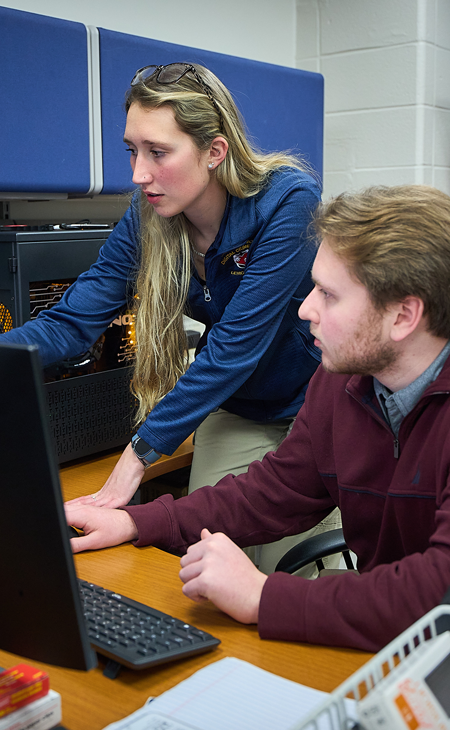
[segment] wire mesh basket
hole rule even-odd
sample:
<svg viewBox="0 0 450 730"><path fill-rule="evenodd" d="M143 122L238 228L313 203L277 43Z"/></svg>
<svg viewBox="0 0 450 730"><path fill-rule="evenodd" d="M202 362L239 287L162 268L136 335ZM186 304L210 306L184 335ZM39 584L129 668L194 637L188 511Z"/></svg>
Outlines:
<svg viewBox="0 0 450 730"><path fill-rule="evenodd" d="M439 605L416 622L380 651L359 670L332 692L328 698L322 704L295 726L292 730L349 730L363 727L358 721L357 703L353 700L361 700L371 692L382 679L427 641L446 630L450 630L450 605Z"/></svg>

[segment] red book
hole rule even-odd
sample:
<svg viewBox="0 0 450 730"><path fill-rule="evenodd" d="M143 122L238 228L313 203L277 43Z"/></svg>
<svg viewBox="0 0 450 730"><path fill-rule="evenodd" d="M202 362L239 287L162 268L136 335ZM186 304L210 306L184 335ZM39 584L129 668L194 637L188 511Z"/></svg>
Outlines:
<svg viewBox="0 0 450 730"><path fill-rule="evenodd" d="M10 669L0 672L0 718L46 695L49 690L49 678L46 673L27 664L18 664Z"/></svg>

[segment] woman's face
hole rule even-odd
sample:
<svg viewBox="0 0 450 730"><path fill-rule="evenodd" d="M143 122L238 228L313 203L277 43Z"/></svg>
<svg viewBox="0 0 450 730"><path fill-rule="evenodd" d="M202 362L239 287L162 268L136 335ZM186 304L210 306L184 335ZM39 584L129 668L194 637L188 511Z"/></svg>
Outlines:
<svg viewBox="0 0 450 730"><path fill-rule="evenodd" d="M208 163L214 161L209 150L200 152L189 135L181 131L175 120L172 109L166 106L155 109L146 109L134 102L128 112L124 140L131 153L131 165L133 172L133 182L139 185L156 212L163 217L169 217L184 212L188 219L207 209L211 186L217 184L208 167Z"/></svg>

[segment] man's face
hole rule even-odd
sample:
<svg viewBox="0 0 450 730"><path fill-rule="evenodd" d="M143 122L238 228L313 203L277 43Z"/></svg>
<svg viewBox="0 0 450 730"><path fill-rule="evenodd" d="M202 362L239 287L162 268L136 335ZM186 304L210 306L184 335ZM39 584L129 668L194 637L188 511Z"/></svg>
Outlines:
<svg viewBox="0 0 450 730"><path fill-rule="evenodd" d="M322 366L330 372L366 375L377 375L394 364L396 357L393 343L389 336L390 324L388 314L378 312L374 307L364 285L351 277L345 264L332 251L325 238L318 251L313 267L312 274L315 287L299 308L299 315L302 319L311 320L310 329L315 338L315 344L322 350Z"/></svg>

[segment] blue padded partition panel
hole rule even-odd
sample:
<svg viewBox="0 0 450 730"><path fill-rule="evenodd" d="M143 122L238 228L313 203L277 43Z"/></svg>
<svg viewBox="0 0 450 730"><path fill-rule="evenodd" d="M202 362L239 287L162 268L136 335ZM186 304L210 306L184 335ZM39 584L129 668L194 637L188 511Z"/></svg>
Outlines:
<svg viewBox="0 0 450 730"><path fill-rule="evenodd" d="M321 176L323 143L323 77L319 74L268 64L105 30L99 28L102 101L102 113L104 193L113 193L132 189L129 156L122 141L125 124L123 104L130 81L138 68L150 64L164 64L180 61L195 62L205 65L217 75L232 93L244 117L248 129L256 144L264 150L291 150L302 154Z"/></svg>
<svg viewBox="0 0 450 730"><path fill-rule="evenodd" d="M84 193L90 188L87 53L87 38L85 25L0 7L0 53L1 87L0 135L1 142L0 190L11 192L41 192Z"/></svg>

